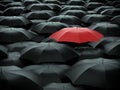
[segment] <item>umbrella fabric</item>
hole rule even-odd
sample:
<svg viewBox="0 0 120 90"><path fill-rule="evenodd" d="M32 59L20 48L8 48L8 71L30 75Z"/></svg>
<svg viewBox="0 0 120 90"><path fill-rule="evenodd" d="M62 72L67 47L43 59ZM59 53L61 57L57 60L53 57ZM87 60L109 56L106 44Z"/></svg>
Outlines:
<svg viewBox="0 0 120 90"><path fill-rule="evenodd" d="M89 28L97 31L101 33L106 36L119 36L120 34L120 29L119 25L108 22L99 22L101 23L96 23L90 26L89 27Z"/></svg>
<svg viewBox="0 0 120 90"><path fill-rule="evenodd" d="M65 80L65 74L64 76L65 71L70 67L66 65L62 65L50 64L44 64L42 65L32 65L25 67L24 66L24 70L27 70L32 72L36 74L40 77L42 84L42 86L44 86L48 84L56 82L57 83L64 82Z"/></svg>
<svg viewBox="0 0 120 90"><path fill-rule="evenodd" d="M75 87L69 83L53 83L49 84L44 87L43 86L43 90L83 90L85 89L78 87L80 88L76 87Z"/></svg>
<svg viewBox="0 0 120 90"><path fill-rule="evenodd" d="M49 5L52 9L52 10L59 13L60 9L61 11L61 6L57 4L48 3L50 4L46 4Z"/></svg>
<svg viewBox="0 0 120 90"><path fill-rule="evenodd" d="M77 51L75 51L71 48L66 45L62 44L54 43L55 42L51 43L53 42L49 43L51 42L47 43L40 43L36 45L29 47L25 48L22 52L22 54L20 58L23 62L35 64L44 63L65 63L76 62L76 61L79 57L79 55L75 52Z"/></svg>
<svg viewBox="0 0 120 90"><path fill-rule="evenodd" d="M75 47L75 50L79 53L81 61L83 59L85 59L98 58L103 56L103 51L101 49L91 48L93 47L89 47L85 46L87 47L83 46L85 47ZM91 52L92 52L92 53L91 54Z"/></svg>
<svg viewBox="0 0 120 90"><path fill-rule="evenodd" d="M1 66L0 69L0 78L1 76L0 81L0 85L1 83L0 89L3 90L27 90L25 89L32 90L42 90L42 87L40 86L41 84L39 83L41 83L39 78L34 74L30 72L24 70L15 66Z"/></svg>
<svg viewBox="0 0 120 90"><path fill-rule="evenodd" d="M113 9L107 9L101 12L102 15L107 15L111 17L118 15L119 15L120 11L120 9L119 8L115 8Z"/></svg>
<svg viewBox="0 0 120 90"><path fill-rule="evenodd" d="M111 6L101 6L99 7L94 9L94 10L96 13L100 13L105 10L108 9L113 9L115 7Z"/></svg>
<svg viewBox="0 0 120 90"><path fill-rule="evenodd" d="M37 0L23 0L23 4L26 6L32 5L33 4L37 4L41 2Z"/></svg>
<svg viewBox="0 0 120 90"><path fill-rule="evenodd" d="M28 28L26 27L32 23L27 19L25 17L19 16L3 16L1 20L0 18L0 24L3 25L14 27L19 27L22 28L20 27L26 28Z"/></svg>
<svg viewBox="0 0 120 90"><path fill-rule="evenodd" d="M70 0L66 3L69 5L84 5L85 3L85 1L81 0Z"/></svg>
<svg viewBox="0 0 120 90"><path fill-rule="evenodd" d="M114 41L105 45L104 46L105 53L108 55L111 55L120 56L120 39L115 41Z"/></svg>
<svg viewBox="0 0 120 90"><path fill-rule="evenodd" d="M7 48L1 45L0 46L0 60L8 57L7 50Z"/></svg>
<svg viewBox="0 0 120 90"><path fill-rule="evenodd" d="M31 40L34 36L29 32L22 28L3 28L1 29L0 30L0 42L3 43L12 43L16 42L25 41Z"/></svg>
<svg viewBox="0 0 120 90"><path fill-rule="evenodd" d="M112 37L109 36L107 37L105 37L100 40L101 41L95 42L90 42L89 45L90 45L94 48L103 48L104 45L116 40L119 40L120 38L120 37L114 37L110 36Z"/></svg>
<svg viewBox="0 0 120 90"><path fill-rule="evenodd" d="M89 10L92 10L96 8L104 5L103 3L97 2L88 2L87 4L86 2L84 6Z"/></svg>
<svg viewBox="0 0 120 90"><path fill-rule="evenodd" d="M45 4L41 4L37 3L39 4L32 4L27 7L27 9L32 11L41 10L52 10L52 7L48 6L50 5Z"/></svg>
<svg viewBox="0 0 120 90"><path fill-rule="evenodd" d="M24 5L20 2L14 2L10 3L4 6L7 8L12 7L17 7L15 6L19 7Z"/></svg>
<svg viewBox="0 0 120 90"><path fill-rule="evenodd" d="M69 10L80 10L87 11L87 9L83 6L71 5L65 5L62 9L61 7L61 12Z"/></svg>
<svg viewBox="0 0 120 90"><path fill-rule="evenodd" d="M108 0L87 0L87 2L100 2L104 3Z"/></svg>
<svg viewBox="0 0 120 90"><path fill-rule="evenodd" d="M61 15L72 15L77 17L81 19L82 17L86 15L86 12L81 10L69 10L62 12Z"/></svg>
<svg viewBox="0 0 120 90"><path fill-rule="evenodd" d="M89 14L85 15L82 19L83 22L89 24L100 22L109 21L109 19L106 15L96 14Z"/></svg>
<svg viewBox="0 0 120 90"><path fill-rule="evenodd" d="M120 15L116 15L118 16L113 17L111 20L112 23L119 24L120 26L120 21L119 23L120 19Z"/></svg>
<svg viewBox="0 0 120 90"><path fill-rule="evenodd" d="M56 14L52 11L50 10L44 10L42 11L32 11L26 14L25 15L26 18L31 19L39 19L46 20L50 18Z"/></svg>
<svg viewBox="0 0 120 90"><path fill-rule="evenodd" d="M10 44L7 44L6 47L7 47L9 52L13 52L18 51L19 52L25 48L29 46L33 46L39 43L36 42L28 41L26 42L18 42Z"/></svg>
<svg viewBox="0 0 120 90"><path fill-rule="evenodd" d="M8 54L8 58L0 60L0 66L10 66L15 65L16 66L23 67L24 66L22 62L19 60L20 54L19 52L9 52Z"/></svg>
<svg viewBox="0 0 120 90"><path fill-rule="evenodd" d="M66 72L66 74L70 80L71 80L74 85L84 85L96 87L101 88L107 90L112 90L120 88L119 85L120 85L119 81L120 83L120 76L119 78L120 72L120 62L117 61L113 59L113 60L111 59L97 58L95 59L86 59L81 61L77 63Z"/></svg>
<svg viewBox="0 0 120 90"><path fill-rule="evenodd" d="M93 30L88 29L90 28L84 28L75 27L71 28L66 28L62 29L59 31L51 35L50 38L54 38L56 41L61 42L69 42L78 43L82 43L94 41L99 41L103 36L103 35Z"/></svg>
<svg viewBox="0 0 120 90"><path fill-rule="evenodd" d="M68 26L66 24L59 22L44 22L39 24L38 24L33 27L32 28L31 30L37 33L42 34L51 34L63 28L66 28Z"/></svg>
<svg viewBox="0 0 120 90"><path fill-rule="evenodd" d="M48 21L59 22L66 23L64 24L71 25L80 25L81 23L80 19L75 16L69 15L57 15L59 16L50 17L52 18L48 19Z"/></svg>
<svg viewBox="0 0 120 90"><path fill-rule="evenodd" d="M58 0L44 0L43 2L47 4L56 4L61 5L61 2Z"/></svg>
<svg viewBox="0 0 120 90"><path fill-rule="evenodd" d="M42 42L57 42L55 39L51 38L48 37L48 38L43 39Z"/></svg>
<svg viewBox="0 0 120 90"><path fill-rule="evenodd" d="M23 7L10 7L8 8L3 11L3 15L6 16L19 16L19 15L24 13L25 12L25 8Z"/></svg>
<svg viewBox="0 0 120 90"><path fill-rule="evenodd" d="M0 10L3 11L5 8L5 6L0 3L0 8L1 6Z"/></svg>

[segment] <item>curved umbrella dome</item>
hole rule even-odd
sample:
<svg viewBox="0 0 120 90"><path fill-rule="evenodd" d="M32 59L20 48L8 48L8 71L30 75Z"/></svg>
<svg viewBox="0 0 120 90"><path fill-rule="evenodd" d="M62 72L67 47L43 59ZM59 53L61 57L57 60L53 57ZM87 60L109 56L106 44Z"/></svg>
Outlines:
<svg viewBox="0 0 120 90"><path fill-rule="evenodd" d="M1 29L0 30L0 42L7 43L11 43L15 42L26 41L31 40L34 36L29 32L22 28L3 28Z"/></svg>
<svg viewBox="0 0 120 90"><path fill-rule="evenodd" d="M44 63L65 63L71 61L71 62L75 62L79 57L79 55L75 52L77 51L75 51L71 48L64 44L52 43L53 42L49 43L51 42L47 43L40 43L36 45L26 48L22 51L22 55L21 55L20 59L24 62L35 64Z"/></svg>

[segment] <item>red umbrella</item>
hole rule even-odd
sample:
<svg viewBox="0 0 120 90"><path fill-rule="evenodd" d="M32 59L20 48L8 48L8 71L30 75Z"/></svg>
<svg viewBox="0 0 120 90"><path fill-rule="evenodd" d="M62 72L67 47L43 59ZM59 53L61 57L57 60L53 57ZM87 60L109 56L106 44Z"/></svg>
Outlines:
<svg viewBox="0 0 120 90"><path fill-rule="evenodd" d="M70 42L79 43L83 43L93 41L99 41L102 37L103 39L103 35L100 33L94 30L90 30L89 28L82 28L74 27L72 28L65 28L58 31L51 35L50 38L54 38L56 41L61 42Z"/></svg>

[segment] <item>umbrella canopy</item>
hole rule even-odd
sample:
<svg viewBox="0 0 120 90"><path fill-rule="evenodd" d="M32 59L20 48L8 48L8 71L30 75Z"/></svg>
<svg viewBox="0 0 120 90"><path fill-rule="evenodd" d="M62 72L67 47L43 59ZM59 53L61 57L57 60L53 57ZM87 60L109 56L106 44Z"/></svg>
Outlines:
<svg viewBox="0 0 120 90"><path fill-rule="evenodd" d="M120 38L120 37L114 37L110 36L112 37L109 36L107 37L105 37L100 40L101 41L95 42L90 42L89 45L90 45L94 48L103 48L104 45L116 40L119 40Z"/></svg>
<svg viewBox="0 0 120 90"><path fill-rule="evenodd" d="M19 52L8 52L8 58L7 58L0 60L0 66L10 66L15 65L16 66L23 67L24 66L22 62L19 60L20 54Z"/></svg>
<svg viewBox="0 0 120 90"><path fill-rule="evenodd" d="M87 2L100 2L104 3L108 0L87 0Z"/></svg>
<svg viewBox="0 0 120 90"><path fill-rule="evenodd" d="M71 5L65 5L62 9L61 7L61 12L69 10L80 10L87 11L87 9L83 6Z"/></svg>
<svg viewBox="0 0 120 90"><path fill-rule="evenodd" d="M34 36L29 32L22 28L3 28L1 29L0 30L0 42L3 43L12 43L16 42L25 41L31 40Z"/></svg>
<svg viewBox="0 0 120 90"><path fill-rule="evenodd" d="M5 90L27 90L25 89L32 90L42 90L42 86L41 88L40 83L41 83L39 78L37 76L30 72L24 70L15 66L1 66L0 69L0 78L1 76L0 81L0 85L1 83L0 89Z"/></svg>
<svg viewBox="0 0 120 90"><path fill-rule="evenodd" d="M120 15L116 15L118 16L113 17L111 20L112 23L119 24L120 26L120 21L119 23L120 19Z"/></svg>
<svg viewBox="0 0 120 90"><path fill-rule="evenodd" d="M10 3L4 6L7 8L10 7L19 7L24 5L20 2L13 2L11 3Z"/></svg>
<svg viewBox="0 0 120 90"><path fill-rule="evenodd" d="M61 11L61 6L57 4L48 3L47 5L49 5L52 9L54 11L59 13L60 9Z"/></svg>
<svg viewBox="0 0 120 90"><path fill-rule="evenodd" d="M105 10L108 9L113 9L115 7L111 6L101 6L96 8L93 10L97 13L100 13Z"/></svg>
<svg viewBox="0 0 120 90"><path fill-rule="evenodd" d="M54 65L50 64L45 64L43 65L31 65L24 68L24 70L27 70L32 72L36 74L41 78L42 86L44 86L48 84L56 82L57 83L64 82L65 80L65 74L64 76L65 71L70 67L66 65L58 65L54 64L56 65L52 64Z"/></svg>
<svg viewBox="0 0 120 90"><path fill-rule="evenodd" d="M69 83L53 83L49 84L42 88L45 90L85 90L82 88L75 87Z"/></svg>
<svg viewBox="0 0 120 90"><path fill-rule="evenodd" d="M19 15L24 13L25 12L25 8L24 7L20 7L16 6L18 7L10 7L4 10L3 13L4 16L19 16Z"/></svg>
<svg viewBox="0 0 120 90"><path fill-rule="evenodd" d="M119 25L108 22L99 22L101 23L96 23L90 26L89 28L97 31L101 33L106 36L119 36L120 34L120 29Z"/></svg>
<svg viewBox="0 0 120 90"><path fill-rule="evenodd" d="M104 3L96 2L87 2L89 3L85 3L85 5L84 5L87 9L92 10L96 8L104 5Z"/></svg>
<svg viewBox="0 0 120 90"><path fill-rule="evenodd" d="M75 51L71 48L66 45L62 44L54 43L50 42L52 43L48 42L50 43L40 43L36 45L29 47L25 48L22 52L22 54L20 58L23 62L36 64L43 63L64 63L69 62L67 63L72 62L76 62L76 61L79 57L79 55L75 52L77 51Z"/></svg>
<svg viewBox="0 0 120 90"><path fill-rule="evenodd" d="M39 3L37 4L32 4L27 7L27 9L32 11L41 10L52 10L52 7L48 6L50 5L44 4Z"/></svg>
<svg viewBox="0 0 120 90"><path fill-rule="evenodd" d="M7 48L1 45L0 46L0 60L8 57L7 50Z"/></svg>
<svg viewBox="0 0 120 90"><path fill-rule="evenodd" d="M84 85L96 87L101 88L107 90L112 90L120 88L119 85L120 85L119 81L120 83L120 63L118 61L110 59L98 58L94 59L89 59L83 60L77 63L70 69L66 72L66 74L70 80L71 80L73 84L78 85Z"/></svg>
<svg viewBox="0 0 120 90"><path fill-rule="evenodd" d="M96 14L88 14L86 15L82 18L82 21L87 24L97 23L98 22L109 21L109 19L106 15Z"/></svg>
<svg viewBox="0 0 120 90"><path fill-rule="evenodd" d="M114 41L105 45L104 44L104 49L106 54L111 55L120 56L120 39L115 41Z"/></svg>
<svg viewBox="0 0 120 90"><path fill-rule="evenodd" d="M77 17L81 19L82 17L86 15L86 12L82 10L69 10L62 12L61 15L72 15Z"/></svg>
<svg viewBox="0 0 120 90"><path fill-rule="evenodd" d="M55 39L56 41L61 42L69 42L78 43L82 43L94 41L99 41L103 36L103 35L93 30L91 30L87 28L84 28L75 27L71 28L66 28L62 29L59 31L51 35L50 37Z"/></svg>
<svg viewBox="0 0 120 90"><path fill-rule="evenodd" d="M72 5L84 5L85 3L85 1L81 0L70 0L65 4Z"/></svg>
<svg viewBox="0 0 120 90"><path fill-rule="evenodd" d="M37 4L40 3L40 0L39 1L37 0L23 0L22 3L23 1L23 5L28 6L33 4Z"/></svg>
<svg viewBox="0 0 120 90"><path fill-rule="evenodd" d="M30 27L31 22L29 20L24 17L20 16L3 16L0 20L0 24L3 25L14 27L18 27L22 28L20 27L27 28L28 24Z"/></svg>
<svg viewBox="0 0 120 90"><path fill-rule="evenodd" d="M43 2L47 4L56 4L61 5L61 2L58 0L44 0Z"/></svg>
<svg viewBox="0 0 120 90"><path fill-rule="evenodd" d="M81 23L80 19L75 16L69 15L59 15L57 16L51 17L51 18L47 20L49 21L60 22L70 25L80 25Z"/></svg>
<svg viewBox="0 0 120 90"><path fill-rule="evenodd" d="M33 46L39 43L35 42L29 41L25 42L27 41L23 42L17 42L5 45L7 46L5 47L7 47L9 52L17 52L15 51L20 52L22 52L20 51L27 47L29 46Z"/></svg>
<svg viewBox="0 0 120 90"><path fill-rule="evenodd" d="M120 9L118 8L114 8L112 9L107 9L101 12L102 15L107 15L111 17L118 15L119 15L120 11Z"/></svg>
<svg viewBox="0 0 120 90"><path fill-rule="evenodd" d="M68 26L66 24L59 22L45 22L38 24L33 27L32 28L31 30L37 33L42 34L49 34L49 35L63 28L66 28Z"/></svg>
<svg viewBox="0 0 120 90"><path fill-rule="evenodd" d="M56 13L51 10L44 10L42 11L32 11L26 14L25 17L29 19L41 19L39 20L43 19L41 20L46 20L50 18L55 15L55 14Z"/></svg>

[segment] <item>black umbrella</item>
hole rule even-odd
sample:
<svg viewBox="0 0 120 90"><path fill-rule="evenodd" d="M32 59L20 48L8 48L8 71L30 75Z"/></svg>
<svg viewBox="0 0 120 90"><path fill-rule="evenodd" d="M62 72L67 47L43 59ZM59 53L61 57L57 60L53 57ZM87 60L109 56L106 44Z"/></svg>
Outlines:
<svg viewBox="0 0 120 90"><path fill-rule="evenodd" d="M61 6L57 4L48 3L50 4L46 4L49 5L52 9L52 10L59 13L60 9L61 11Z"/></svg>
<svg viewBox="0 0 120 90"><path fill-rule="evenodd" d="M99 2L106 3L107 0L87 0L87 2Z"/></svg>
<svg viewBox="0 0 120 90"><path fill-rule="evenodd" d="M24 66L22 62L19 60L20 54L19 52L9 52L8 54L8 58L0 60L0 66L10 66L15 65L16 66L23 67Z"/></svg>
<svg viewBox="0 0 120 90"><path fill-rule="evenodd" d="M41 11L32 11L26 14L25 15L26 18L31 19L41 19L39 20L43 19L41 20L46 20L50 18L55 15L55 14L56 13L51 10L45 10Z"/></svg>
<svg viewBox="0 0 120 90"><path fill-rule="evenodd" d="M120 15L116 15L118 16L113 17L111 20L112 23L119 24L120 26Z"/></svg>
<svg viewBox="0 0 120 90"><path fill-rule="evenodd" d="M80 19L85 23L88 24L97 23L98 22L109 21L109 19L106 15L96 14L88 14L82 17L84 18Z"/></svg>
<svg viewBox="0 0 120 90"><path fill-rule="evenodd" d="M92 10L96 8L104 5L104 3L96 2L87 2L89 3L85 3L85 7L90 10Z"/></svg>
<svg viewBox="0 0 120 90"><path fill-rule="evenodd" d="M66 63L66 62L68 63L75 62L78 58L79 57L77 53L71 48L63 44L61 44L49 42L50 43L40 43L30 47L25 48L22 52L22 54L20 58L23 62L30 63L31 65L31 63L35 64L44 63Z"/></svg>
<svg viewBox="0 0 120 90"><path fill-rule="evenodd" d="M47 4L50 4L48 3L52 4L56 4L61 5L61 2L58 0L44 0L43 2Z"/></svg>
<svg viewBox="0 0 120 90"><path fill-rule="evenodd" d="M86 12L81 10L69 10L62 12L61 15L72 15L77 17L81 19L82 17L86 15Z"/></svg>
<svg viewBox="0 0 120 90"><path fill-rule="evenodd" d="M70 67L66 65L56 65L52 64L54 65L50 64L46 64L44 65L33 65L25 67L24 70L27 70L32 72L36 74L40 77L42 84L42 86L44 86L50 83L56 82L57 83L64 82L65 80L65 74L64 76L65 71Z"/></svg>
<svg viewBox="0 0 120 90"><path fill-rule="evenodd" d="M33 4L37 4L41 2L37 0L23 0L23 4L26 6L32 5Z"/></svg>
<svg viewBox="0 0 120 90"><path fill-rule="evenodd" d="M32 29L31 30L35 32L41 34L45 34L43 35L48 34L49 34L49 35L63 28L66 28L68 26L66 24L59 22L45 22L41 23L36 25L37 26L32 27Z"/></svg>
<svg viewBox="0 0 120 90"><path fill-rule="evenodd" d="M0 46L0 60L8 57L7 50L7 48L1 45Z"/></svg>
<svg viewBox="0 0 120 90"><path fill-rule="evenodd" d="M43 38L42 42L58 42L54 39L49 37L44 39Z"/></svg>
<svg viewBox="0 0 120 90"><path fill-rule="evenodd" d="M80 10L87 11L87 9L83 6L71 5L66 5L61 8L61 12L69 10Z"/></svg>
<svg viewBox="0 0 120 90"><path fill-rule="evenodd" d="M112 42L105 45L104 46L105 53L108 55L114 55L112 56L116 55L114 56L120 56L120 40L116 40Z"/></svg>
<svg viewBox="0 0 120 90"><path fill-rule="evenodd" d="M108 9L113 9L115 7L111 6L101 6L99 7L94 9L94 10L96 13L100 13L105 10Z"/></svg>
<svg viewBox="0 0 120 90"><path fill-rule="evenodd" d="M112 9L107 9L101 12L102 15L107 15L111 17L118 15L119 15L120 11L120 9L118 8L114 8Z"/></svg>
<svg viewBox="0 0 120 90"><path fill-rule="evenodd" d="M28 71L26 71L22 69L15 66L1 66L0 69L0 78L1 76L0 81L0 89L3 90L27 90L25 89L32 90L42 90L40 79L34 74Z"/></svg>
<svg viewBox="0 0 120 90"><path fill-rule="evenodd" d="M28 6L27 9L32 11L41 10L52 10L52 7L48 6L50 5L44 4L32 4Z"/></svg>
<svg viewBox="0 0 120 90"><path fill-rule="evenodd" d="M86 90L84 89L79 87L78 89L78 87L74 87L72 84L68 83L52 83L50 84L49 84L44 87L43 86L43 90Z"/></svg>
<svg viewBox="0 0 120 90"><path fill-rule="evenodd" d="M66 74L72 82L73 84L78 85L83 85L96 87L101 88L104 90L112 90L119 89L120 87L120 63L118 61L110 59L98 58L94 59L89 59L83 60L77 63L70 69L66 72Z"/></svg>
<svg viewBox="0 0 120 90"><path fill-rule="evenodd" d="M29 28L27 27L31 25L31 22L27 19L25 17L19 16L3 16L0 20L0 24L3 25L15 27L20 27L21 29L21 27L25 28Z"/></svg>
<svg viewBox="0 0 120 90"><path fill-rule="evenodd" d="M105 36L119 36L120 34L120 29L119 25L110 23L108 22L99 22L101 23L96 23L90 26L89 28L90 28L97 31L101 33Z"/></svg>
<svg viewBox="0 0 120 90"><path fill-rule="evenodd" d="M4 5L0 3L0 11L3 11L5 9L5 5Z"/></svg>
<svg viewBox="0 0 120 90"><path fill-rule="evenodd" d="M50 17L52 18L48 19L48 21L59 22L66 23L64 24L71 25L80 25L81 23L80 19L75 16L69 15L57 15L59 16Z"/></svg>
<svg viewBox="0 0 120 90"><path fill-rule="evenodd" d="M65 4L72 5L84 5L85 3L85 1L81 0L70 0Z"/></svg>
<svg viewBox="0 0 120 90"><path fill-rule="evenodd" d="M33 46L39 43L35 42L29 41L25 42L27 41L23 42L18 42L10 44L7 44L6 47L7 47L9 52L17 52L15 51L19 52L25 48L29 46Z"/></svg>
<svg viewBox="0 0 120 90"><path fill-rule="evenodd" d="M8 16L19 16L19 15L24 13L25 12L25 8L24 7L20 7L16 6L18 7L10 7L6 9L3 11L3 15Z"/></svg>
<svg viewBox="0 0 120 90"><path fill-rule="evenodd" d="M89 45L90 45L94 48L103 48L104 45L109 43L115 40L116 40L120 39L120 37L114 37L110 36L112 37L108 36L110 37L103 37L100 41L96 42L90 42Z"/></svg>
<svg viewBox="0 0 120 90"><path fill-rule="evenodd" d="M17 7L18 6L19 7L24 5L20 2L13 2L8 4L7 3L6 8L11 7Z"/></svg>
<svg viewBox="0 0 120 90"><path fill-rule="evenodd" d="M98 49L86 46L87 47L83 46L85 47L75 47L75 49L79 54L81 60L84 59L96 58L104 56L103 55L103 53L101 49ZM91 52L92 52L92 53L91 54Z"/></svg>
<svg viewBox="0 0 120 90"><path fill-rule="evenodd" d="M11 43L23 41L27 41L32 39L34 37L33 34L32 34L24 29L22 28L3 28L1 29L0 30L0 42L3 43Z"/></svg>

